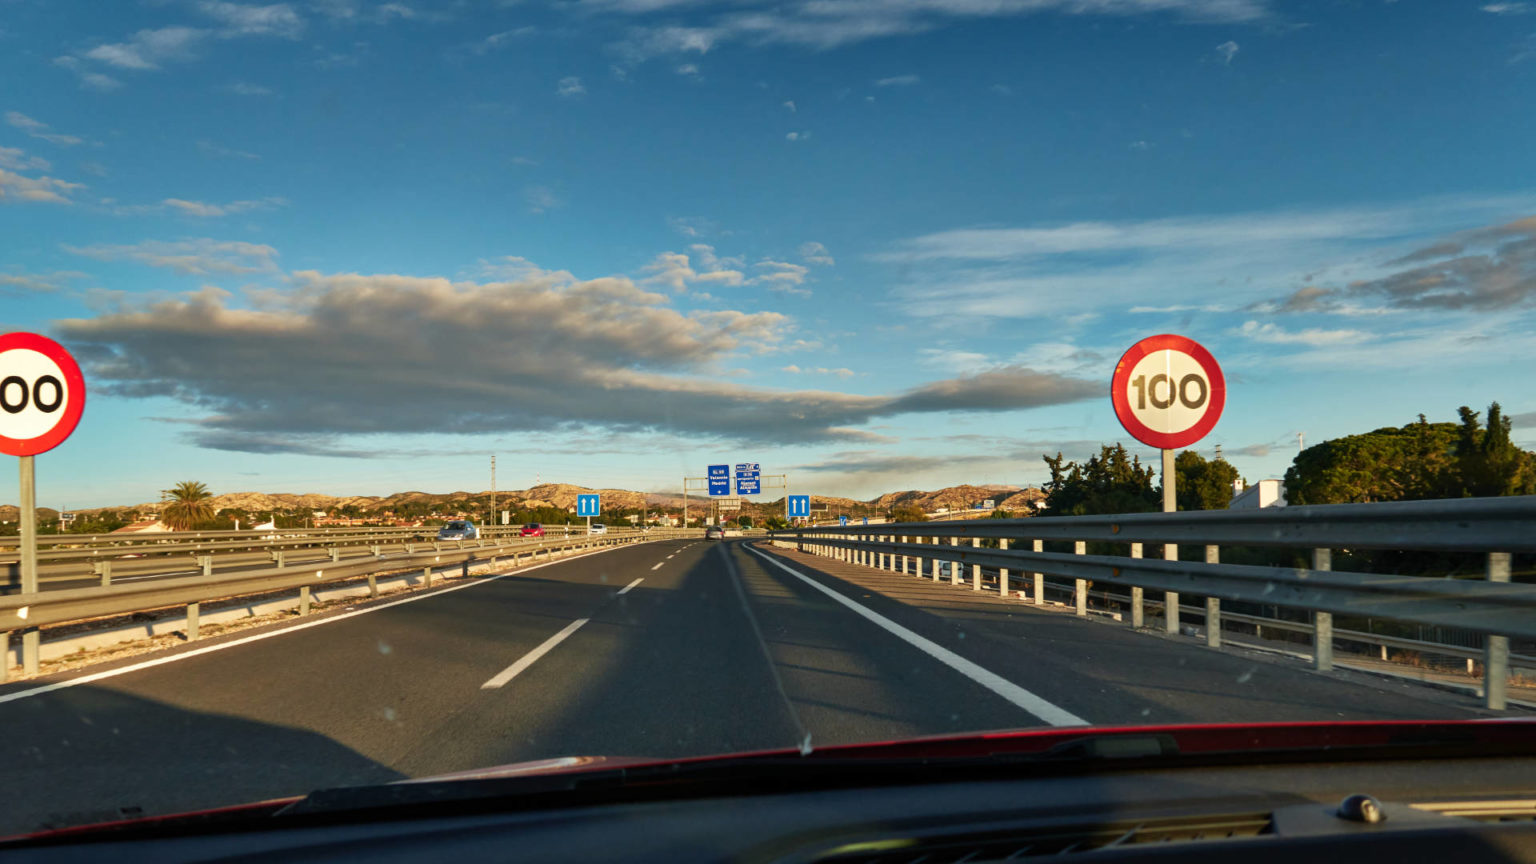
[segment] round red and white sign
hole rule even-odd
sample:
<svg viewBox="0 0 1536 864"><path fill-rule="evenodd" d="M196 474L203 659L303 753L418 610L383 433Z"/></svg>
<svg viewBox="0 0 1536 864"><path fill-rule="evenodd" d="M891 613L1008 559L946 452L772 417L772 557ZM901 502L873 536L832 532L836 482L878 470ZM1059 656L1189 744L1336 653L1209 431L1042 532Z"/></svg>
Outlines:
<svg viewBox="0 0 1536 864"><path fill-rule="evenodd" d="M1146 338L1133 345L1122 357L1116 367L1111 384L1112 399L1118 419L1129 433L1144 444L1161 449L1177 449L1187 447L1204 437L1216 424L1224 408L1226 392L1224 376L1214 358L1203 346L1183 336L1164 334Z"/></svg>
<svg viewBox="0 0 1536 864"><path fill-rule="evenodd" d="M0 453L17 456L37 455L58 446L75 430L83 411L85 398L84 379L77 363L64 347L44 336L20 332L0 335Z"/></svg>

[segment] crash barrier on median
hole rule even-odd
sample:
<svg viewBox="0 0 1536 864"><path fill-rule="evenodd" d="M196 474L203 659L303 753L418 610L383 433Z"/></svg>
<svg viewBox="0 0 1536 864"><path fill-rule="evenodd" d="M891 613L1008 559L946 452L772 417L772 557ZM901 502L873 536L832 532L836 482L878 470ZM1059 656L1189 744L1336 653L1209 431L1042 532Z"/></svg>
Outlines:
<svg viewBox="0 0 1536 864"><path fill-rule="evenodd" d="M430 550L337 563L323 562L234 573L157 579L0 597L0 682L9 674L11 633L33 634L34 638L23 641L22 664L24 674L36 674L39 657L38 629L42 628L185 606L187 637L195 640L203 604L233 598L297 590L299 614L308 614L314 588L367 576L371 595L377 596L376 576L402 572L421 573L423 587L431 587L434 571L457 565L466 573L476 563L519 565L602 548L696 534L664 529L654 531L517 540L463 549Z"/></svg>
<svg viewBox="0 0 1536 864"><path fill-rule="evenodd" d="M1070 580L1073 605L1085 616L1089 583L1125 588L1132 627L1144 625L1146 589L1164 593L1164 625L1169 633L1180 633L1180 592L1204 596L1207 642L1219 646L1223 599L1307 611L1314 667L1324 672L1332 668L1334 639L1350 637L1333 631L1334 614L1461 628L1483 634L1484 698L1489 708L1504 709L1510 665L1509 638L1536 640L1536 585L1510 582L1512 554L1536 552L1536 495L1503 498L1302 506L1258 510L1186 512L818 527L769 532L775 543L853 563L940 578L940 562L947 562L951 583L960 584L967 569L974 589L982 590L982 567L997 569L1000 594L1007 596L1018 578L1036 603L1043 603L1047 578ZM1476 553L1485 559L1481 580L1333 571L1333 550L1387 550ZM1278 567L1221 563L1221 548L1308 550L1311 567ZM1204 546L1204 561L1178 561L1179 545ZM1087 543L1124 550L1124 554L1087 554ZM1161 546L1162 560L1142 558L1146 545ZM1045 551L1045 544L1072 543L1073 553Z"/></svg>
<svg viewBox="0 0 1536 864"><path fill-rule="evenodd" d="M484 529L486 535L474 540L437 540L437 528L303 531L257 532L180 532L122 538L111 535L51 536L39 540L56 542L39 550L40 572L45 579L96 578L105 586L116 577L163 573L178 563L180 569L215 569L271 562L284 567L290 558L315 559L316 555L338 561L345 557L371 556L402 551L414 554L424 546L435 551L476 549L520 539L516 533L520 528ZM14 551L0 553L0 577L9 577L10 585L19 585L19 555ZM584 525L557 526L547 526L548 536L586 536ZM617 537L643 533L643 529L625 527L612 529L608 535Z"/></svg>

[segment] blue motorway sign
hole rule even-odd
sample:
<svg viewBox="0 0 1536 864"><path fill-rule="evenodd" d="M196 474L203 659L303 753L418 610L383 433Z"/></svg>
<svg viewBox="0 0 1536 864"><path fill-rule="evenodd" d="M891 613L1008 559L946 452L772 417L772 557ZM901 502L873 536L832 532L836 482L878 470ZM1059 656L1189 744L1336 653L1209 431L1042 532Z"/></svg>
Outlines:
<svg viewBox="0 0 1536 864"><path fill-rule="evenodd" d="M577 516L600 516L600 498L598 494L579 494L577 497Z"/></svg>
<svg viewBox="0 0 1536 864"><path fill-rule="evenodd" d="M809 518L810 514L810 495L790 495L788 498L788 514L790 518L803 517Z"/></svg>
<svg viewBox="0 0 1536 864"><path fill-rule="evenodd" d="M869 524L869 520L868 517L863 517L862 522L862 524L867 525Z"/></svg>
<svg viewBox="0 0 1536 864"><path fill-rule="evenodd" d="M845 526L847 525L848 521L848 517L845 515L839 515L839 524Z"/></svg>
<svg viewBox="0 0 1536 864"><path fill-rule="evenodd" d="M760 472L760 463L735 463L735 472L737 477L746 476L757 476Z"/></svg>
<svg viewBox="0 0 1536 864"><path fill-rule="evenodd" d="M709 465L708 470L708 495L713 496L725 496L730 495L730 465Z"/></svg>
<svg viewBox="0 0 1536 864"><path fill-rule="evenodd" d="M757 476L747 477L738 476L736 481L737 495L756 495L761 493L760 480Z"/></svg>

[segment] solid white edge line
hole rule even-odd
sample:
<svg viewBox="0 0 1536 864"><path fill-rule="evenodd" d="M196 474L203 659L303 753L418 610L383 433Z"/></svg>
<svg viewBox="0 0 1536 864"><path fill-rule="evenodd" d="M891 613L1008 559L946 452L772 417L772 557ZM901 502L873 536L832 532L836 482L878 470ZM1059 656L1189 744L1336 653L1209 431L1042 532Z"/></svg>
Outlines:
<svg viewBox="0 0 1536 864"><path fill-rule="evenodd" d="M505 669L481 685L480 690L497 689L505 685L528 668L590 620L589 618L582 618L574 621L529 652Z"/></svg>
<svg viewBox="0 0 1536 864"><path fill-rule="evenodd" d="M1069 712L965 658L863 606L751 546L747 546L754 554L797 578L880 627L1011 703L1053 726L1091 725L1088 721Z"/></svg>
<svg viewBox="0 0 1536 864"><path fill-rule="evenodd" d="M644 577L638 577L626 586L618 591L616 596L620 595L624 595L644 581Z"/></svg>
<svg viewBox="0 0 1536 864"><path fill-rule="evenodd" d="M631 547L627 546L614 546L595 550L576 557L527 566L462 584L450 586L354 611L328 616L317 620L279 628L271 631L168 656L7 694L0 694L1 704L111 678L137 671L327 624L464 589L486 584L507 577L589 556Z"/></svg>

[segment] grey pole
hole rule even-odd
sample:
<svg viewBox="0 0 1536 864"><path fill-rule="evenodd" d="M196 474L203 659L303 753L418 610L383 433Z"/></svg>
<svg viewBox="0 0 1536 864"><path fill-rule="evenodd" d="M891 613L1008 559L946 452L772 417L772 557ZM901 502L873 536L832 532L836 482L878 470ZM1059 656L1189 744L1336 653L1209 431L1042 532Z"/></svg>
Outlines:
<svg viewBox="0 0 1536 864"><path fill-rule="evenodd" d="M1163 485L1163 512L1177 512L1176 487L1175 451L1171 449L1161 449L1161 461ZM1179 596L1177 592L1165 592L1165 623L1166 633L1179 634ZM1164 544L1164 561L1178 561L1178 548L1176 544Z"/></svg>
<svg viewBox="0 0 1536 864"><path fill-rule="evenodd" d="M1318 671L1331 671L1333 667L1333 621L1331 612L1316 611L1314 615L1314 668ZM1313 571L1331 571L1331 548L1318 548L1313 550Z"/></svg>
<svg viewBox="0 0 1536 864"><path fill-rule="evenodd" d="M1488 634L1485 639L1484 674L1485 707L1494 710L1503 710L1507 708L1507 688L1509 673L1509 636ZM1490 552L1487 556L1486 576L1489 582L1509 583L1511 577L1511 554L1506 552Z"/></svg>
<svg viewBox="0 0 1536 864"><path fill-rule="evenodd" d="M21 589L23 595L35 594L39 591L38 574L36 519L35 457L30 455L19 456L20 493ZM22 656L23 674L34 675L38 672L40 653L40 631L33 626L22 630Z"/></svg>

